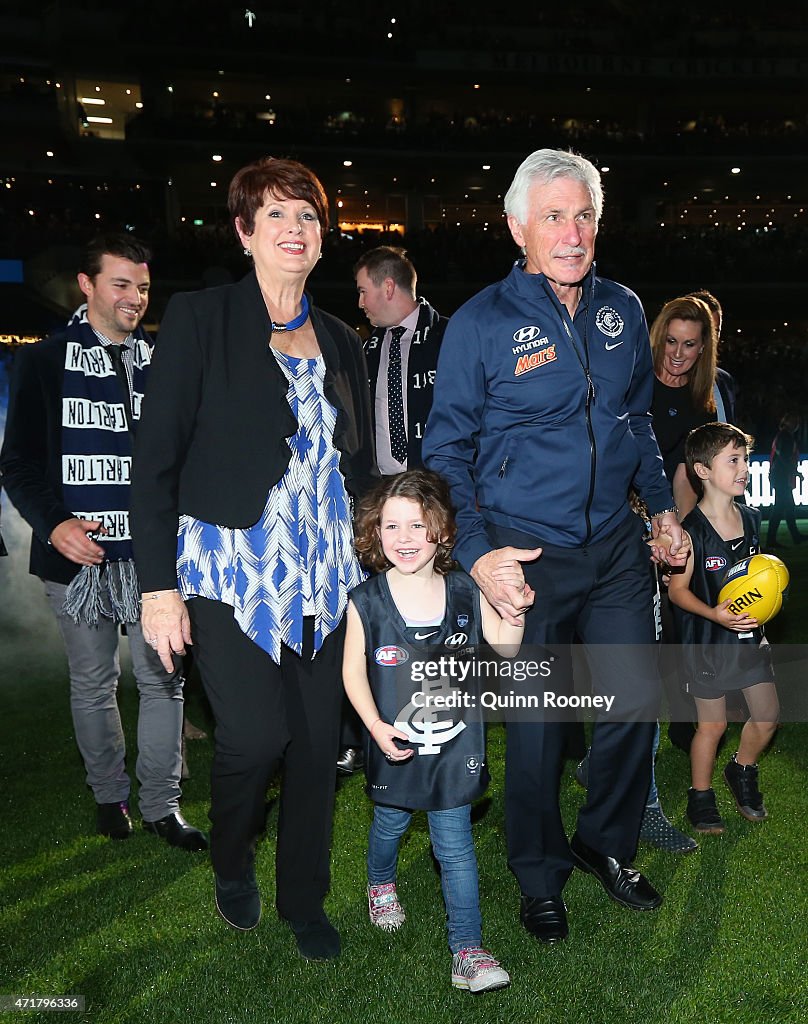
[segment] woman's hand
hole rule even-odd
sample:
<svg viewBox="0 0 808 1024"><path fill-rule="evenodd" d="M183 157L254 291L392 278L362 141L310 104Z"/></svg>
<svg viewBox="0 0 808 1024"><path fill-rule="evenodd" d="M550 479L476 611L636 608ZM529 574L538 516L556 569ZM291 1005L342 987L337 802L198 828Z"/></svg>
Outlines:
<svg viewBox="0 0 808 1024"><path fill-rule="evenodd" d="M166 671L174 672L173 654L182 655L186 653L185 644L192 644L189 616L184 602L177 590L146 593L142 595L141 623L144 639L157 653Z"/></svg>
<svg viewBox="0 0 808 1024"><path fill-rule="evenodd" d="M404 741L409 741L409 736L379 718L370 729L370 734L385 757L390 762L405 761L413 756L414 751L410 749L402 750L393 742L394 738Z"/></svg>

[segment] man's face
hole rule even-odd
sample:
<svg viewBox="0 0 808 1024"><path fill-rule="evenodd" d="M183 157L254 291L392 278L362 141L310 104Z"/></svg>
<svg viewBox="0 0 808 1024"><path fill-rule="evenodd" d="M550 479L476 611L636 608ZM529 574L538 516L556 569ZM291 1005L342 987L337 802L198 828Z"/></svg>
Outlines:
<svg viewBox="0 0 808 1024"><path fill-rule="evenodd" d="M588 189L582 182L562 176L547 183L534 183L528 194L528 210L527 223L521 225L512 214L508 219L508 224L516 244L524 248L527 259L525 268L528 273L543 273L552 284L567 287L582 281L592 264L597 227L593 205Z"/></svg>
<svg viewBox="0 0 808 1024"><path fill-rule="evenodd" d="M136 264L126 259L105 253L102 257L101 271L93 279L82 273L78 275L79 285L87 300L89 323L112 341L118 343L122 342L140 323L148 307L150 277L147 263Z"/></svg>
<svg viewBox="0 0 808 1024"><path fill-rule="evenodd" d="M398 320L390 320L388 279L384 280L380 285L375 285L364 267L356 274L356 285L358 293L358 304L374 327L388 327L397 325Z"/></svg>

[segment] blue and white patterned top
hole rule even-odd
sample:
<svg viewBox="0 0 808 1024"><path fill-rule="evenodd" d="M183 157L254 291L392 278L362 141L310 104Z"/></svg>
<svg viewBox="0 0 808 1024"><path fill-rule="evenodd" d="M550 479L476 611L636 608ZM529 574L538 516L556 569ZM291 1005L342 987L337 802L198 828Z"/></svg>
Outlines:
<svg viewBox="0 0 808 1024"><path fill-rule="evenodd" d="M365 578L354 551L350 502L339 466L339 453L332 443L337 412L324 396L325 365L322 356L312 359L297 358L272 350L289 383L287 399L299 426L296 434L288 440L292 458L281 480L270 490L262 517L248 529L232 529L210 524L186 515L180 517L178 540L178 585L183 598L199 596L231 605L240 629L280 664L282 644L302 654L303 616L314 616L314 654L339 623L347 605L347 593Z"/></svg>

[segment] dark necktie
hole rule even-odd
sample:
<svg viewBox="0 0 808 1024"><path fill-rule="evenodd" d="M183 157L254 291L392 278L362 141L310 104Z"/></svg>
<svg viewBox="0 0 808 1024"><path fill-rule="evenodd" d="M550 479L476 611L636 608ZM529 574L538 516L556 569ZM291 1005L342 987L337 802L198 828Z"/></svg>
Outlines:
<svg viewBox="0 0 808 1024"><path fill-rule="evenodd" d="M401 354L401 338L405 331L404 326L398 326L391 329L391 338L389 352L387 380L389 424L391 454L398 463L405 464L407 456L407 435L404 417Z"/></svg>
<svg viewBox="0 0 808 1024"><path fill-rule="evenodd" d="M114 370L118 379L124 403L124 409L127 425L130 433L134 433L134 426L129 381L123 361L123 345L111 344L105 347L110 356Z"/></svg>

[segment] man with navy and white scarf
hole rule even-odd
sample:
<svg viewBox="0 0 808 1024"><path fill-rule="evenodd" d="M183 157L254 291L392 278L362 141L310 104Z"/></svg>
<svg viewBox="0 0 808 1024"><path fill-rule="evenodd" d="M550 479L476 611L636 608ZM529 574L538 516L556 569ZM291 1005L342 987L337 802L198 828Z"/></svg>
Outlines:
<svg viewBox="0 0 808 1024"><path fill-rule="evenodd" d="M129 490L132 450L151 354L151 341L140 325L148 305L150 252L128 234L96 237L86 249L78 283L86 299L64 328L39 343L20 348L12 371L6 432L0 459L1 480L10 498L33 530L29 571L41 578L64 640L70 672L72 714L76 738L97 805L97 832L115 839L126 839L134 830L129 813L130 780L125 767L125 745L116 696L120 671L118 641L122 627L128 636L139 697L137 778L144 829L187 851L207 849L206 836L186 823L179 812L183 700L181 666L169 675L141 633L138 584L129 529Z"/></svg>

